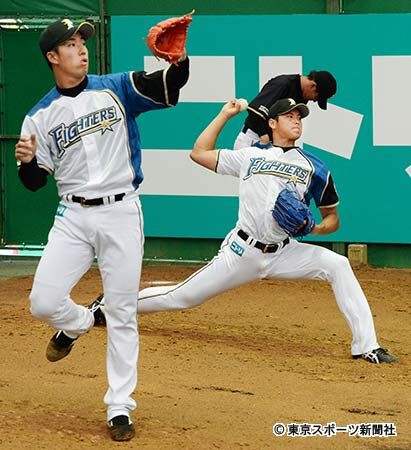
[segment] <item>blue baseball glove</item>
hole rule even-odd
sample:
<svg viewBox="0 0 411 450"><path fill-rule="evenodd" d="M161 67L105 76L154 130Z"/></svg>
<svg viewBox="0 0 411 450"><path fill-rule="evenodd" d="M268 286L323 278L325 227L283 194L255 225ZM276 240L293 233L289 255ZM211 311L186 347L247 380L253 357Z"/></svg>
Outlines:
<svg viewBox="0 0 411 450"><path fill-rule="evenodd" d="M315 220L310 210L306 204L298 198L298 194L294 191L286 188L279 193L272 211L273 216L283 230L291 237L301 237L310 233L313 229L315 225Z"/></svg>

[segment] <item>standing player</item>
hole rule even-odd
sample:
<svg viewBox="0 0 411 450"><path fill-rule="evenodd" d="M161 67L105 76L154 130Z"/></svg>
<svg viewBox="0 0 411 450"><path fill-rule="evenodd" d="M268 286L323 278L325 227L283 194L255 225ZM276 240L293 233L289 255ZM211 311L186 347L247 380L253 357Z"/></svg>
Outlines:
<svg viewBox="0 0 411 450"><path fill-rule="evenodd" d="M302 134L302 119L310 113L305 104L298 104L292 99L283 99L276 102L269 110L269 126L272 131L273 145L269 144L265 148L251 147L236 151L215 149L217 138L227 121L238 113L240 108L236 101L228 102L198 138L190 157L197 163L220 174L234 176L240 179L239 198L240 204L237 225L224 240L217 256L207 265L178 285L146 288L139 293L138 313L151 313L192 308L228 290L258 279L307 279L326 280L331 283L338 306L347 321L352 333L351 351L353 358L363 358L372 363L392 363L397 359L380 347L377 341L371 312L366 298L350 266L348 259L325 248L300 242L289 237L273 217L272 211L279 193L291 183L300 198L307 204L313 199L321 214L323 220L314 226L311 233L321 235L332 233L339 228L339 218L337 208L339 201L330 172L324 163L314 156L295 146L295 142Z"/></svg>
<svg viewBox="0 0 411 450"><path fill-rule="evenodd" d="M312 70L308 75L300 75L296 74L288 75L281 75L271 79L267 82L254 100L249 105L248 110L248 114L241 132L238 135L234 144L234 150L250 146L259 141L266 145L271 140L271 132L267 121L270 107L278 100L284 98L292 98L298 103L302 103L306 104L309 101L318 102L319 107L325 111L327 108L327 100L335 94L337 89L337 84L335 79L331 73L327 71L316 71Z"/></svg>
<svg viewBox="0 0 411 450"><path fill-rule="evenodd" d="M131 396L137 381L138 334L136 316L143 247L143 228L141 208L137 190L142 181L140 140L135 118L141 113L177 104L180 89L188 80L189 62L184 53L177 64L155 73L131 72L101 76L87 75L89 61L85 41L93 36L94 28L88 21L75 26L71 20L63 19L50 24L42 34L40 40L41 51L54 74L56 85L25 117L15 154L18 161L20 179L27 188L34 191L45 185L49 174L54 174L61 199L45 250L36 272L30 297L32 314L60 331L54 335L47 348L46 356L51 361L57 361L69 353L76 338L90 330L95 322L98 311L78 305L71 299L70 292L97 256L105 291L105 313L108 331L107 370L109 387L104 399L108 406L107 419L112 438L119 441L131 439L136 434L129 413L137 406Z"/></svg>

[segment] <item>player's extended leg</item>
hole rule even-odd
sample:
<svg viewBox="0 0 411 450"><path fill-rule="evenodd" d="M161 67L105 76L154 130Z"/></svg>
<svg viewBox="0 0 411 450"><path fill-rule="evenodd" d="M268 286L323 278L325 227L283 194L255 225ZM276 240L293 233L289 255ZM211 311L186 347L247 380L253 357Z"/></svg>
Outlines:
<svg viewBox="0 0 411 450"><path fill-rule="evenodd" d="M261 269L262 251L248 246L241 246L232 243L237 241L235 233L230 233L224 241L217 256L206 265L179 284L174 286L151 287L143 290L139 293L138 310L139 314L178 310L193 308L218 295L228 290L257 279L261 278Z"/></svg>
<svg viewBox="0 0 411 450"><path fill-rule="evenodd" d="M32 314L37 318L46 322L54 328L65 331L70 337L75 338L89 330L93 325L93 314L86 308L73 302L69 294L74 286L91 265L94 257L94 252L91 246L86 242L81 220L77 213L76 208L67 208L62 216L57 216L54 224L49 234L49 239L37 268L30 297Z"/></svg>
<svg viewBox="0 0 411 450"><path fill-rule="evenodd" d="M322 247L298 242L294 240L268 263L266 278L299 279L311 279L326 280L330 282L339 308L349 325L353 336L351 349L353 355L363 354L379 347L376 336L373 319L367 300L352 270L347 258Z"/></svg>
<svg viewBox="0 0 411 450"><path fill-rule="evenodd" d="M128 421L130 411L135 409L137 403L130 397L137 383L137 363L139 343L137 325L137 298L140 279L143 248L142 222L141 207L137 197L132 200L119 202L110 206L108 212L104 207L94 210L94 223L96 231L95 247L104 287L105 297L105 314L107 325L108 340L107 345L107 370L109 387L104 399L108 407L107 417L109 422L115 418L122 417Z"/></svg>

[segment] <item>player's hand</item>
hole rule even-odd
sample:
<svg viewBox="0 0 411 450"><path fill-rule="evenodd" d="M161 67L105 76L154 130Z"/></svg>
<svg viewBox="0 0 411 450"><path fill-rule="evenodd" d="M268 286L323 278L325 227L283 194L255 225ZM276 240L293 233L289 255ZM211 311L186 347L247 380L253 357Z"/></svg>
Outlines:
<svg viewBox="0 0 411 450"><path fill-rule="evenodd" d="M223 107L221 111L222 114L228 119L236 115L240 112L241 108L241 107L237 100L233 99L226 103Z"/></svg>
<svg viewBox="0 0 411 450"><path fill-rule="evenodd" d="M268 134L266 134L261 136L260 137L260 142L265 145L270 143L270 138Z"/></svg>
<svg viewBox="0 0 411 450"><path fill-rule="evenodd" d="M303 223L296 228L295 231L297 233L298 233L302 230L304 229L307 224L307 219L304 219ZM312 235L312 232L311 233Z"/></svg>
<svg viewBox="0 0 411 450"><path fill-rule="evenodd" d="M184 61L187 57L187 53L185 48L182 54L176 62L177 64Z"/></svg>
<svg viewBox="0 0 411 450"><path fill-rule="evenodd" d="M36 135L32 133L30 137L26 136L21 136L18 142L15 147L15 156L17 160L23 163L30 163L34 157L36 152L37 147L36 142Z"/></svg>

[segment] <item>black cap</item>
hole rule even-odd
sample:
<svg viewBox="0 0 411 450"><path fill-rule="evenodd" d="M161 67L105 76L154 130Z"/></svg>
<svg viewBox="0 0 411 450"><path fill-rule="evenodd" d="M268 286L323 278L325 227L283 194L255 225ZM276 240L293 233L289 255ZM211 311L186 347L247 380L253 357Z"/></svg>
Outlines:
<svg viewBox="0 0 411 450"><path fill-rule="evenodd" d="M321 109L326 110L327 108L327 99L335 95L337 88L337 84L335 79L331 73L327 71L311 71L310 74L310 78L316 82L318 94L319 94L318 100L318 104Z"/></svg>
<svg viewBox="0 0 411 450"><path fill-rule="evenodd" d="M41 51L46 58L47 53L59 45L65 42L72 37L75 33L79 32L84 39L87 40L93 36L94 32L94 26L88 22L83 22L79 24L75 24L69 19L62 19L50 24L41 34L39 43Z"/></svg>
<svg viewBox="0 0 411 450"><path fill-rule="evenodd" d="M298 109L301 115L301 119L309 115L309 111L308 107L302 103L296 103L294 99L290 98L286 98L278 100L273 104L269 110L269 118L276 118L277 116L285 114L295 109Z"/></svg>

